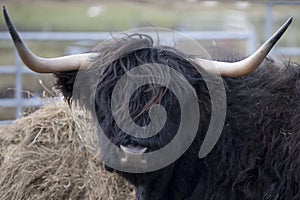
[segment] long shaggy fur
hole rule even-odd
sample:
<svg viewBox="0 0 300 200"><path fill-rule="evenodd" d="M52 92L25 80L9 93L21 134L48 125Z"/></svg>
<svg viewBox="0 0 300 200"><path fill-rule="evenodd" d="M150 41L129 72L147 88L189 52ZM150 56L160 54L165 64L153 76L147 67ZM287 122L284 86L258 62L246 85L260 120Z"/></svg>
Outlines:
<svg viewBox="0 0 300 200"><path fill-rule="evenodd" d="M200 124L196 138L187 151L176 161L163 169L151 173L137 174L118 172L136 186L137 198L145 200L174 199L287 199L300 199L300 123L300 104L299 100L300 76L299 66L287 62L284 67L280 68L270 60L266 60L259 69L250 75L243 78L231 79L224 79L227 92L227 117L221 137L211 153L206 158L198 159L198 153L209 123L211 111L210 98L206 84L201 75L206 72L204 70L199 73L195 70L193 62L187 56L173 48L159 46L153 47L153 40L148 36L136 34L104 44L97 49L102 55L96 59L90 71L93 75L89 82L90 88L84 91L88 95L96 87L95 104L98 121L108 138L116 145L136 145L148 147L148 151L154 151L168 144L176 134L180 120L180 107L175 95L167 88L160 85L150 84L138 88L131 98L129 104L130 113L134 122L143 127L151 122L148 113L151 106L158 103L165 107L168 117L166 124L158 134L150 138L143 139L133 137L122 132L115 122L110 107L112 91L116 83L124 73L142 64L151 63L157 63L167 65L181 73L196 91L201 112ZM77 97L71 96L77 72L56 73L58 87L69 101L77 101ZM180 87L180 79L178 79L178 90L184 93L185 89ZM89 97L85 106L90 107ZM210 81L214 81L214 76L210 75Z"/></svg>
<svg viewBox="0 0 300 200"><path fill-rule="evenodd" d="M300 69L298 65L290 63L286 63L282 68L278 67L273 61L267 59L260 68L250 75L246 77L237 79L227 79L226 82L228 86L227 97L228 106L226 123L220 141L212 153L208 157L204 159L210 167L211 175L210 174L209 186L204 199L219 199L217 198L229 199L300 199L300 127L299 123L300 119Z"/></svg>

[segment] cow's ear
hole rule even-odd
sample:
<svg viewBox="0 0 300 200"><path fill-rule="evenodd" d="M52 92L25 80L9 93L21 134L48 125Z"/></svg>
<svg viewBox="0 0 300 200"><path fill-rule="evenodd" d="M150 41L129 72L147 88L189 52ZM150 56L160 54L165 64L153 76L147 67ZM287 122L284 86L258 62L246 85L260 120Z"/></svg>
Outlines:
<svg viewBox="0 0 300 200"><path fill-rule="evenodd" d="M72 98L73 88L74 84L78 71L71 71L69 72L63 72L55 73L54 75L56 79L55 85L56 89L58 89L63 95L70 105Z"/></svg>

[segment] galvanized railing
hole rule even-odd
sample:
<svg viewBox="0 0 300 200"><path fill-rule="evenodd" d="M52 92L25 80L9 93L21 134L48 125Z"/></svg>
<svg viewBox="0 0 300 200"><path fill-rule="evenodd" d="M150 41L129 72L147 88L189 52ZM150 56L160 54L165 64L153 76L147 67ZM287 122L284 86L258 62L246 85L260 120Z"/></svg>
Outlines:
<svg viewBox="0 0 300 200"><path fill-rule="evenodd" d="M14 50L14 62L15 62L13 66L2 66L0 62L0 74L15 74L15 83L14 98L4 98L0 99L0 107L11 107L16 108L15 117L16 118L20 117L24 107L32 106L37 107L42 105L42 101L38 97L28 98L23 98L22 95L23 87L22 80L24 74L30 74L35 73L24 67L18 55L16 50ZM111 37L112 33L104 32L99 33L81 32L21 32L20 34L24 41L84 41L95 42L96 44L100 41L104 40ZM255 51L256 45L256 35L254 31L250 32L230 32L218 31L208 32L190 31L181 33L195 40L220 40L225 39L246 41L246 54L249 54ZM0 41L10 41L11 39L7 32L0 32ZM163 34L166 38L165 39L170 38L170 36ZM159 39L164 41L164 37ZM155 35L158 33L153 33L151 34ZM1 123L8 123L6 121ZM1 85L1 79L0 82Z"/></svg>

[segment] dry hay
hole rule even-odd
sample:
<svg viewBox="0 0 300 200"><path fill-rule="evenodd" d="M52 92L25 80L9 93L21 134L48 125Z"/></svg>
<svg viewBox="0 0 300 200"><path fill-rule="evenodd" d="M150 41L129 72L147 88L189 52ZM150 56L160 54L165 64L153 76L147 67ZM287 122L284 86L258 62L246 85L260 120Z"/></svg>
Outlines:
<svg viewBox="0 0 300 200"><path fill-rule="evenodd" d="M85 145L82 141L81 133L77 132L75 127L85 116L85 112L78 110L73 110L76 114L73 116L68 106L64 103L53 103L53 102L29 115L17 120L14 124L0 129L0 194L1 200L20 199L80 199L106 199L134 199L134 195L133 188L125 181L114 173L110 173L105 170L103 166L91 153L88 149L90 146ZM87 130L90 126L86 123L80 125Z"/></svg>

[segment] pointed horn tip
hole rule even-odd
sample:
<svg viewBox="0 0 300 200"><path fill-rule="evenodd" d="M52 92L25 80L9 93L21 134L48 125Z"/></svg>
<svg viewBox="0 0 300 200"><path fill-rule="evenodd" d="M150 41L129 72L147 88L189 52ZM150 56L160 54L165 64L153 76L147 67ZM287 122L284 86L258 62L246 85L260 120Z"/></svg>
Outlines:
<svg viewBox="0 0 300 200"><path fill-rule="evenodd" d="M288 27L292 22L293 21L293 17L290 17L286 20L285 25L286 26Z"/></svg>
<svg viewBox="0 0 300 200"><path fill-rule="evenodd" d="M5 15L7 12L6 7L3 3L2 8L2 10Z"/></svg>
<svg viewBox="0 0 300 200"><path fill-rule="evenodd" d="M8 25L10 21L10 17L9 16L5 5L2 5L3 16L4 16L5 21L6 25Z"/></svg>

